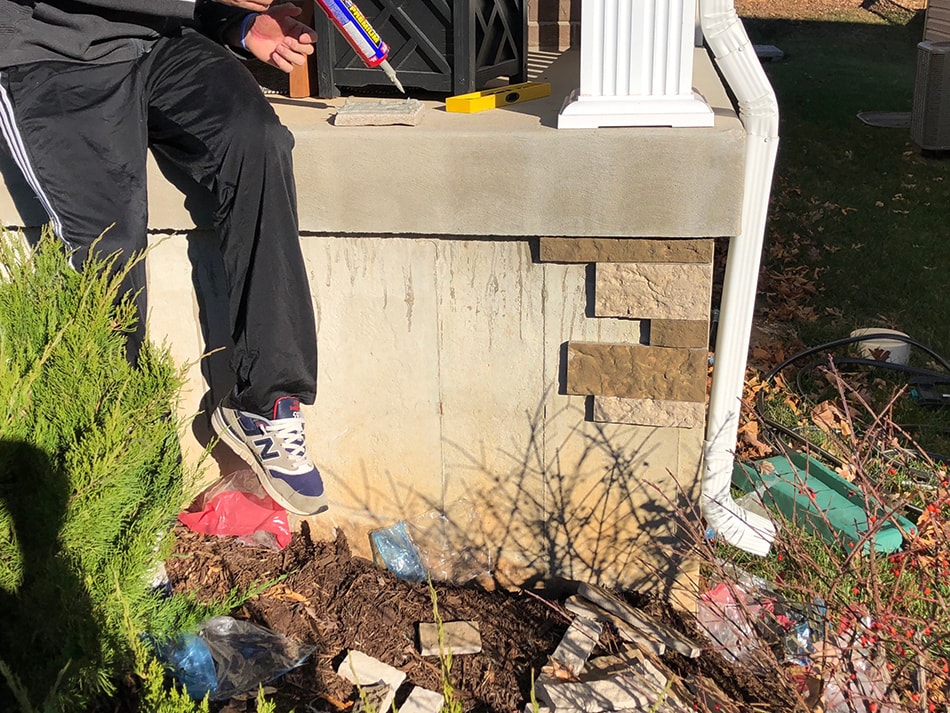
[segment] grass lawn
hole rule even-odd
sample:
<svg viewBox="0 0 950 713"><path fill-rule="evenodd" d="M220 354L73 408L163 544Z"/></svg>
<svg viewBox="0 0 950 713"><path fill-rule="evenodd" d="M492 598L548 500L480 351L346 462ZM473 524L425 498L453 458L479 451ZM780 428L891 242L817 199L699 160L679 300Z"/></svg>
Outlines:
<svg viewBox="0 0 950 713"><path fill-rule="evenodd" d="M845 336L858 327L899 329L945 358L950 358L950 291L947 279L950 259L950 157L930 156L912 143L909 129L867 126L856 115L862 111L911 112L919 42L923 39L924 14L890 3L887 13L865 9L859 4L828 1L792 3L744 3L738 7L752 43L777 45L785 54L784 59L763 65L780 102L780 142L763 263L768 273L760 283L765 305L756 322L780 327L809 348ZM902 419L925 425L912 434L938 453L950 452L949 417L939 411L916 408L904 398L897 406ZM935 361L914 348L910 363L936 369ZM902 376L888 376L887 390L900 386Z"/></svg>
<svg viewBox="0 0 950 713"><path fill-rule="evenodd" d="M950 355L950 296L946 276L950 261L950 160L925 156L911 141L909 129L871 127L855 117L861 111L910 112L923 17L919 13L907 24L884 24L874 15L865 11L867 22L846 21L750 19L744 21L753 43L776 45L786 53L784 60L764 65L778 97L781 115L780 148L766 245L782 247L766 255L766 263L779 270L790 262L806 267L819 288L812 301L818 320L796 324L807 345L840 337L861 326L898 328L944 355Z"/></svg>

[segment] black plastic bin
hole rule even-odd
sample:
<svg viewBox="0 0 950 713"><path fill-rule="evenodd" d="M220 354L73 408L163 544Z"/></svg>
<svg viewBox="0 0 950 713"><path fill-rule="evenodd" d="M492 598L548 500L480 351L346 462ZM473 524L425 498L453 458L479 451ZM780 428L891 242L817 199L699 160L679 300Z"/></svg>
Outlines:
<svg viewBox="0 0 950 713"><path fill-rule="evenodd" d="M513 83L526 81L527 0L358 0L357 5L390 48L389 61L404 86L450 95L474 92L496 77L505 76ZM340 95L340 88L393 87L381 69L365 66L320 10L316 8L313 22L318 35L316 48L318 96L328 98Z"/></svg>

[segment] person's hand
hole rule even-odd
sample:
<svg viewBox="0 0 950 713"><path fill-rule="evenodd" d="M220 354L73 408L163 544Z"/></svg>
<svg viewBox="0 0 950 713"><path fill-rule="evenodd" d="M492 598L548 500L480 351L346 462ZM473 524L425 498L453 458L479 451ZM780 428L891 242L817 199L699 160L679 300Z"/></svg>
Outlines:
<svg viewBox="0 0 950 713"><path fill-rule="evenodd" d="M257 12L265 12L272 4L273 0L215 0L215 2L222 4Z"/></svg>
<svg viewBox="0 0 950 713"><path fill-rule="evenodd" d="M302 11L300 7L290 3L273 5L265 12L254 17L248 28L244 37L244 48L258 59L289 73L294 67L304 65L308 57L314 50L315 33L311 28L295 19Z"/></svg>

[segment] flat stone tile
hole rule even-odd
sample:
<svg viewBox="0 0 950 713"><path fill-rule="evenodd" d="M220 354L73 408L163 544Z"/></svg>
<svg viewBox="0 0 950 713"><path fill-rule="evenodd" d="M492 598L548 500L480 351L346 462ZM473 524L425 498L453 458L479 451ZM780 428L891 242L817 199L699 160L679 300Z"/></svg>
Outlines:
<svg viewBox="0 0 950 713"><path fill-rule="evenodd" d="M478 622L464 621L443 622L443 649L454 656L464 654L473 654L481 651L481 642ZM440 656L440 651L438 626L434 623L424 623L419 623L419 635L420 653L424 656Z"/></svg>
<svg viewBox="0 0 950 713"><path fill-rule="evenodd" d="M555 661L564 666L575 675L580 673L597 643L603 630L603 625L594 619L583 616L576 616L551 657Z"/></svg>

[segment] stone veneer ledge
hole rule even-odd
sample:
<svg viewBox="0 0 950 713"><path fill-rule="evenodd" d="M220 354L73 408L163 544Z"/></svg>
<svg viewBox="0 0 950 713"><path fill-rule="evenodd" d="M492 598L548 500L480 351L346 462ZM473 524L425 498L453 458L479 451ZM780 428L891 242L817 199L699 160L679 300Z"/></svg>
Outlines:
<svg viewBox="0 0 950 713"><path fill-rule="evenodd" d="M540 242L540 260L548 262L583 263L588 262L626 262L707 263L712 261L714 244L713 239L670 239L628 238L541 237Z"/></svg>
<svg viewBox="0 0 950 713"><path fill-rule="evenodd" d="M709 340L709 327L708 320L681 320L651 319L649 325L649 345L654 346L700 348L707 348Z"/></svg>

